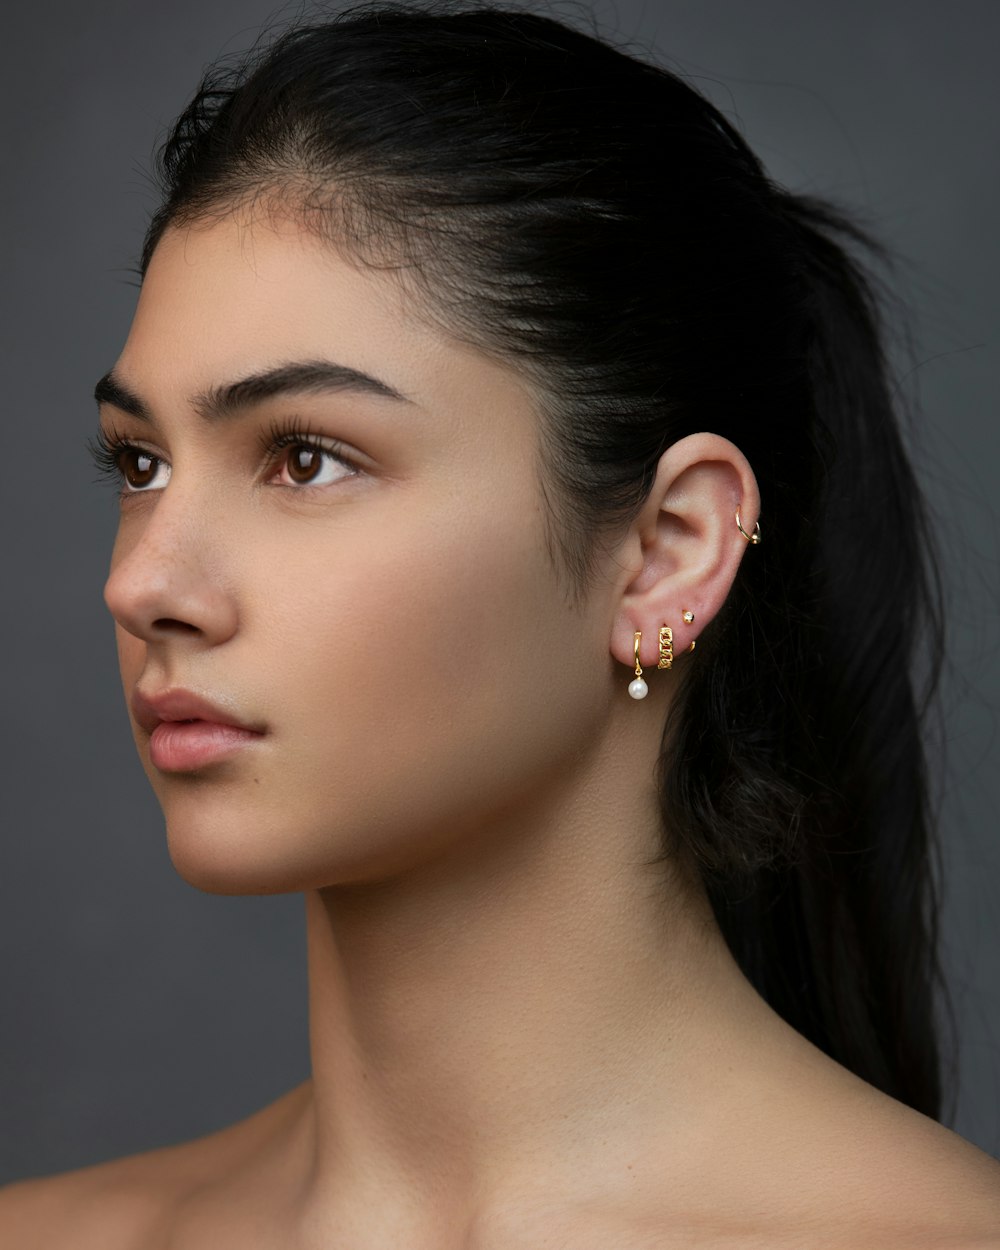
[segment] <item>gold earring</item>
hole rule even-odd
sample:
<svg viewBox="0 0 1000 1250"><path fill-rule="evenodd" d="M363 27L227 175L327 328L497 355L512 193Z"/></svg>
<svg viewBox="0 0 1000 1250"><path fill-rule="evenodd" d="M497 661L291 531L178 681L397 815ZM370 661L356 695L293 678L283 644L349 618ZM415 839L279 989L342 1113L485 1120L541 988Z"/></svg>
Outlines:
<svg viewBox="0 0 1000 1250"><path fill-rule="evenodd" d="M759 544L761 540L761 535L759 521L755 522L755 527L752 534L748 534L742 526L740 519L740 511L738 506L736 512L736 522L740 532L748 542L755 545Z"/></svg>
<svg viewBox="0 0 1000 1250"><path fill-rule="evenodd" d="M690 610L683 610L682 614L682 618L685 623L690 624L694 622L695 618L694 612ZM695 650L696 643L693 639L687 649L690 652Z"/></svg>
<svg viewBox="0 0 1000 1250"><path fill-rule="evenodd" d="M670 669L673 661L673 634L670 626L664 624L659 631L659 654L658 669Z"/></svg>
<svg viewBox="0 0 1000 1250"><path fill-rule="evenodd" d="M646 697L648 690L647 684L642 677L642 669L639 658L639 650L641 635L641 631L635 631L634 636L635 677L628 686L628 693L634 699L638 700Z"/></svg>

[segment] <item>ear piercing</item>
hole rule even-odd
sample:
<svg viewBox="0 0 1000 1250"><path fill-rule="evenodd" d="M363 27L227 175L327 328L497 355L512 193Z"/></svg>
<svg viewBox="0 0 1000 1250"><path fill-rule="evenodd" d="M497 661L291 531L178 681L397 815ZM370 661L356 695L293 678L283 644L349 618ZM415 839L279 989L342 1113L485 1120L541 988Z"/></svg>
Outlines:
<svg viewBox="0 0 1000 1250"><path fill-rule="evenodd" d="M648 690L648 685L642 676L643 672L639 658L639 649L642 631L634 631L635 678L628 685L628 694L636 700L646 697ZM673 632L671 626L663 625L659 631L659 659L657 667L661 669L670 669L673 662ZM694 612L685 609L681 618L688 624L695 622ZM693 639L687 650L692 652L695 648L695 642Z"/></svg>
<svg viewBox="0 0 1000 1250"><path fill-rule="evenodd" d="M647 696L648 687L642 676L642 670L639 660L639 650L641 631L636 631L634 635L635 677L628 686L628 692L634 699L641 699ZM671 626L663 625L659 631L659 659L657 667L661 669L670 669L674 660L673 649L673 632ZM760 523L756 521L752 533L747 533L741 523L739 506L735 513L736 523L740 533L750 543L757 546L761 541ZM695 616L693 611L686 609L681 612L685 624L694 623ZM694 651L696 643L692 640L687 650Z"/></svg>
<svg viewBox="0 0 1000 1250"><path fill-rule="evenodd" d="M761 542L761 535L759 521L755 522L754 531L748 534L744 529L741 523L740 516L740 509L737 507L735 515L738 528L743 537L751 544L756 545Z"/></svg>
<svg viewBox="0 0 1000 1250"><path fill-rule="evenodd" d="M636 631L634 635L635 677L629 684L628 692L631 697L638 700L647 696L648 686L642 676L642 669L639 658L639 648L641 636L641 631Z"/></svg>

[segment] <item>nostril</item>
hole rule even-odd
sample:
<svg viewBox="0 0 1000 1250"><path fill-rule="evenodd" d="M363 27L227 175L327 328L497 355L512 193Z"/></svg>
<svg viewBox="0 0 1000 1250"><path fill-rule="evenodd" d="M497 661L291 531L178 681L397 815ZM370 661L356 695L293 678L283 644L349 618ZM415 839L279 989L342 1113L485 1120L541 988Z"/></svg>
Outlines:
<svg viewBox="0 0 1000 1250"><path fill-rule="evenodd" d="M152 627L155 631L178 633L201 633L200 629L196 626L190 623L174 618L158 618L152 622Z"/></svg>

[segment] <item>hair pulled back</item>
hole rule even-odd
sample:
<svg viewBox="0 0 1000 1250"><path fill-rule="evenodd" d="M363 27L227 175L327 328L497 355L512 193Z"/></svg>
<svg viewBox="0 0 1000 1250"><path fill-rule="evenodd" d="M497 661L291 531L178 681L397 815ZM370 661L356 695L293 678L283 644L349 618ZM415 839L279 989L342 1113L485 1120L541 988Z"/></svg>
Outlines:
<svg viewBox="0 0 1000 1250"><path fill-rule="evenodd" d="M664 853L694 857L733 955L771 1007L820 1048L879 1089L935 1118L942 1112L934 991L940 980L928 781L922 731L941 651L940 594L923 505L893 408L876 290L856 254L880 250L842 209L777 187L727 118L679 77L544 16L481 4L364 4L321 24L292 28L236 69L212 69L159 153L165 195L145 240L143 272L164 229L250 204L282 204L368 263L396 267L452 332L523 370L538 393L550 552L571 597L585 592L599 542L628 526L648 494L661 452L688 433L713 430L741 447L761 487L763 543L748 552L724 607L681 666L660 762ZM913 671L921 647L932 661L922 695Z"/></svg>

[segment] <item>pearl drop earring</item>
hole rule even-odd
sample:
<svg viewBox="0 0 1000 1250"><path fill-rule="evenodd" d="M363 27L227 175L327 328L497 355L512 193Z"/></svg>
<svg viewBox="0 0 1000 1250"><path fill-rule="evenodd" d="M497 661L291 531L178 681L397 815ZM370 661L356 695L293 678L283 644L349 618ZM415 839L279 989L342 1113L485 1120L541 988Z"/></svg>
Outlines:
<svg viewBox="0 0 1000 1250"><path fill-rule="evenodd" d="M635 677L628 686L628 692L631 697L638 700L646 697L648 690L647 684L642 677L642 669L639 658L639 648L641 636L641 631L636 631L634 635Z"/></svg>

